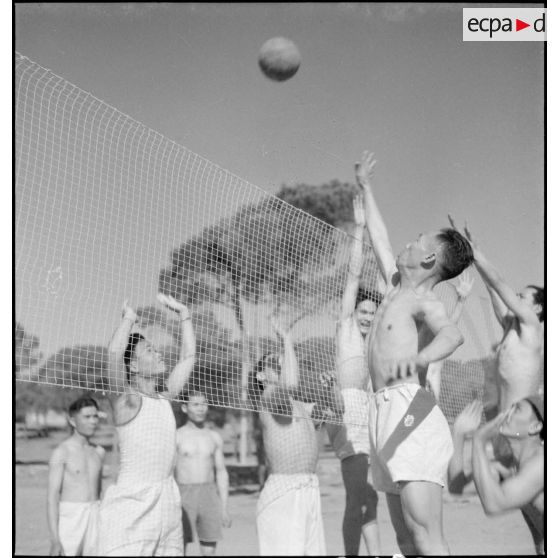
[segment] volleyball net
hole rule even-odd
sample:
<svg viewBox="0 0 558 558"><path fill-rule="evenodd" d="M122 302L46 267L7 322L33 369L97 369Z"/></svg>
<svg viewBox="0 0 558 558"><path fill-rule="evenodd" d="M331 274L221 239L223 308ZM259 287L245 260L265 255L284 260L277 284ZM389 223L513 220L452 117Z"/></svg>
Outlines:
<svg viewBox="0 0 558 558"><path fill-rule="evenodd" d="M15 221L16 303L16 380L104 392L110 391L107 379L107 345L121 318L122 302L127 299L138 315L137 329L162 353L168 371L178 362L181 339L179 318L157 303L157 292L170 295L190 308L196 339L196 364L186 390L202 390L211 405L236 409L248 409L246 393L249 375L262 355L281 352L282 348L269 320L273 315L291 328L299 365L298 398L310 404L326 396L321 373L335 370L335 330L349 266L352 225L335 227L290 204L295 188L284 187L276 197L159 134L18 53L15 60L16 217ZM497 329L487 300L471 296L459 322L467 341L443 367L441 405L450 422L472 398L483 398ZM362 287L372 292L381 290L371 246L365 242ZM355 186L337 184L331 204L350 221ZM450 285L441 285L438 293L451 312L456 296Z"/></svg>

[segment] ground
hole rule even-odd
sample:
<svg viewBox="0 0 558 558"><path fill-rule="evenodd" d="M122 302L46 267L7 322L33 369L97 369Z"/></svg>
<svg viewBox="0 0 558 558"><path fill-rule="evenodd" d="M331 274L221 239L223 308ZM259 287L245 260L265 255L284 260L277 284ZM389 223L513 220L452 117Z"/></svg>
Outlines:
<svg viewBox="0 0 558 558"><path fill-rule="evenodd" d="M444 529L452 554L469 555L517 555L534 554L534 549L529 532L519 512L512 512L496 518L486 517L472 486L468 486L463 496L455 497L446 494L444 506ZM48 438L16 439L15 553L19 555L48 555L49 545L46 515L46 503L47 459L52 448L63 438L63 434L51 434ZM217 547L217 555L245 556L258 554L255 524L255 513L258 494L256 484L247 484L231 488L230 513L233 520L232 528L224 530L224 538ZM344 504L344 490L341 478L339 462L330 451L324 450L320 458L318 475L320 479L322 506L328 555L343 555L341 527ZM381 494L378 512L380 527L382 554L392 555L398 552L384 496ZM110 464L105 468L104 487L112 482ZM197 543L189 545L188 555L200 555ZM366 552L362 543L361 554Z"/></svg>

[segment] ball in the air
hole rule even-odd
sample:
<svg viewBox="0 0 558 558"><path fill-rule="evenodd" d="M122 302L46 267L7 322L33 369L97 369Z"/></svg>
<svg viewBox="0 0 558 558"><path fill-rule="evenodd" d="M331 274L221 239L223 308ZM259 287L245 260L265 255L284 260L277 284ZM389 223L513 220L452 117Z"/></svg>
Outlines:
<svg viewBox="0 0 558 558"><path fill-rule="evenodd" d="M289 79L295 75L299 68L301 61L300 53L297 47L291 40L281 37L277 37L268 40L262 46L259 53L258 62L261 70L270 80L281 82Z"/></svg>

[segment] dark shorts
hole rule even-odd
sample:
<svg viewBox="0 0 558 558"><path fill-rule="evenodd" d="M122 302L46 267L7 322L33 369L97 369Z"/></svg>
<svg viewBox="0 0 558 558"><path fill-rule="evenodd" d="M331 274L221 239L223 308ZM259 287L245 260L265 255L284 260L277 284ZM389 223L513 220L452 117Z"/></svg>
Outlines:
<svg viewBox="0 0 558 558"><path fill-rule="evenodd" d="M182 516L184 539L185 544L194 541L193 533L195 529L200 542L212 543L222 539L222 522L221 503L215 483L203 483L201 484L179 484L183 512Z"/></svg>

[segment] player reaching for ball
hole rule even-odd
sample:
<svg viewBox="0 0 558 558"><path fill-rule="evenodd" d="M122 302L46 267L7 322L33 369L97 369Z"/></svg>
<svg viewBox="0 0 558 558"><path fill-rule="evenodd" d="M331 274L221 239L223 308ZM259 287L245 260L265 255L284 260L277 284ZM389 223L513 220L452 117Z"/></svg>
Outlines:
<svg viewBox="0 0 558 558"><path fill-rule="evenodd" d="M272 325L283 342L283 356L267 354L259 361L250 377L249 392L253 404L260 415L263 431L263 437L270 473L260 494L257 507L257 529L260 555L326 555L318 476L316 472L318 457L318 444L314 424L304 404L291 396L298 386L298 364L289 329L281 326L274 318Z"/></svg>
<svg viewBox="0 0 558 558"><path fill-rule="evenodd" d="M444 306L432 289L439 283L457 276L473 262L473 253L468 241L454 229L443 229L422 234L395 257L389 239L387 231L373 195L371 180L375 163L373 155L365 152L356 166L356 181L363 191L367 224L381 275L386 285L386 291L368 338L368 365L375 394L370 406L371 466L374 489L386 492L388 506L400 549L405 554L448 554L448 548L442 531L442 494L448 463L452 454L452 441L448 424L432 393L425 388L428 364L449 357L463 341L460 331L447 315Z"/></svg>
<svg viewBox="0 0 558 558"><path fill-rule="evenodd" d="M342 424L326 421L325 426L335 453L341 462L341 471L346 494L345 509L342 526L345 555L358 555L362 535L369 555L380 555L377 515L378 495L368 482L370 446L368 428L368 390L370 382L365 356L365 337L369 333L381 294L367 292L359 286L363 265L363 240L365 217L362 197L358 196L353 200L355 224L348 272L342 301L341 314L337 325L336 342L336 376L343 409Z"/></svg>
<svg viewBox="0 0 558 558"><path fill-rule="evenodd" d="M176 451L176 423L169 399L178 396L188 381L195 362L195 338L188 308L170 296L159 294L157 299L180 316L182 340L180 360L168 377L165 393L157 393L157 385L167 369L161 356L139 332L131 332L138 317L128 303L124 304L122 322L115 332L109 346L109 382L111 390L120 394L110 396L120 451L120 464L116 483L109 487L101 504L99 540L101 554L107 556L177 556L183 553L180 492L173 476Z"/></svg>
<svg viewBox="0 0 558 558"><path fill-rule="evenodd" d="M543 359L543 353L545 309L545 293L543 288L530 285L517 294L506 282L494 265L489 261L473 238L469 229L465 227L464 232L472 245L475 261L475 266L482 278L490 295L496 317L503 328L503 336L497 351L497 370L500 387L500 410L505 413L513 403L525 397L537 394L541 376L541 366ZM455 227L453 219L449 216L451 225Z"/></svg>

